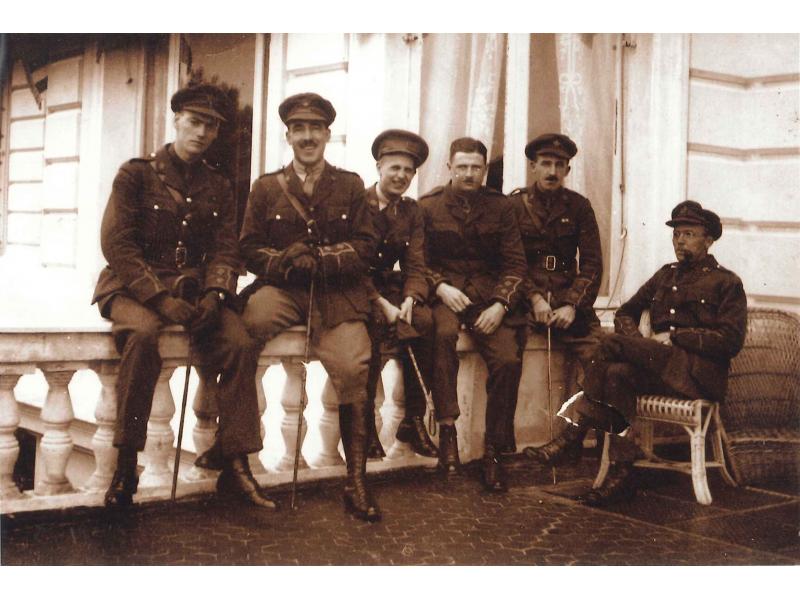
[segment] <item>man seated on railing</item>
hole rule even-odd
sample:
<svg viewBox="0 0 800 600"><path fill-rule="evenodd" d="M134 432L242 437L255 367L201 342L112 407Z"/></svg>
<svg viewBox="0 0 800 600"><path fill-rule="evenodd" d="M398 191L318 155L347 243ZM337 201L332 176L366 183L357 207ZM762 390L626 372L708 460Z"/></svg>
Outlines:
<svg viewBox="0 0 800 600"><path fill-rule="evenodd" d="M365 196L364 183L357 174L335 167L325 161L324 152L331 135L330 127L337 113L329 101L314 93L302 93L287 98L279 105L279 115L287 127L286 139L293 151L293 161L278 171L263 175L253 184L247 204L241 236L241 246L248 268L258 278L243 294L246 301L243 318L249 332L263 344L288 327L300 324L310 325L310 343L329 376L339 402L339 421L348 474L344 496L345 508L362 520L375 521L381 518L379 508L366 486L366 457L369 417L367 409L367 377L371 348L366 326L370 313L370 301L366 284L368 259L375 253L376 237Z"/></svg>
<svg viewBox="0 0 800 600"><path fill-rule="evenodd" d="M431 358L425 350L429 349L412 338L432 335L433 324L431 309L426 303L429 292L424 254L424 225L420 207L414 199L404 196L419 168L425 162L429 151L427 143L418 135L405 130L389 129L378 135L372 144L372 153L377 162L379 182L367 189L367 200L379 240L377 252L370 260L370 277L375 290L373 318L370 323L370 335L373 345L368 387L369 410L374 416L374 398L381 372L381 349L398 352L402 370L405 399L405 414L397 429L396 439L410 444L415 453L429 457L437 457L437 450L425 428L426 396L421 385L430 381ZM384 454L372 417L369 458L382 458ZM424 376L424 382L420 382L419 376Z"/></svg>
<svg viewBox="0 0 800 600"><path fill-rule="evenodd" d="M534 329L540 332L550 330L552 334L580 364L584 372L599 341L600 323L593 306L597 296L603 271L601 244L596 217L589 199L564 187L564 180L570 172L570 161L578 152L577 145L565 134L551 133L538 136L526 144L525 153L530 162L533 183L530 187L517 189L509 195L515 205L528 266L529 298ZM557 452L560 448L551 443L539 448L527 447L524 454L539 462L550 465L579 455L583 440L577 437L569 453ZM555 452L560 460L552 459Z"/></svg>
<svg viewBox="0 0 800 600"><path fill-rule="evenodd" d="M224 92L215 86L203 85L179 90L171 99L176 134L175 141L146 158L135 158L122 165L114 181L102 223L101 246L109 265L100 274L93 301L98 303L101 314L112 321L112 334L121 359L117 384L117 420L114 444L119 450L117 467L104 500L107 506L129 506L138 487L137 452L144 449L153 395L162 364L158 348L159 330L168 323L182 324L190 331L195 357L206 366L221 369L218 398L220 416L217 440L204 466L223 470L216 485L219 491L240 496L259 506L274 509L277 505L263 493L250 471L247 455L262 449L255 379L258 353L255 341L248 335L237 313L229 308L242 262L239 256L236 233L236 207L228 180L203 160L229 110Z"/></svg>
<svg viewBox="0 0 800 600"><path fill-rule="evenodd" d="M501 462L501 450L514 442L507 425L513 416L522 368L522 356L526 338L526 312L520 304L522 283L526 273L526 262L513 205L503 194L483 185L487 164L487 147L474 138L459 138L451 143L448 166L451 178L447 185L435 188L420 198L426 233L425 257L429 268L429 282L437 297L432 307L434 321L432 393L439 425L439 468L446 473L458 473L460 469L455 422L460 414L457 395L457 378L459 363L456 346L462 324L469 329L488 368L485 443L482 477L484 487L491 492L505 492L508 486Z"/></svg>
<svg viewBox="0 0 800 600"><path fill-rule="evenodd" d="M588 493L584 498L586 505L601 506L632 497L636 490L632 466L641 450L628 436L629 427L636 414L636 395L655 394L722 401L725 395L730 361L742 348L746 332L747 310L745 291L738 276L721 266L707 250L723 234L719 216L694 201L684 201L675 207L667 225L673 228L673 245L677 262L665 265L628 301L621 306L615 317L615 333L604 336L585 377L583 389L565 404L559 414L572 424L557 440L564 451L590 427L612 433L609 457L615 463L601 487ZM653 335L645 339L637 328L643 310L650 310Z"/></svg>

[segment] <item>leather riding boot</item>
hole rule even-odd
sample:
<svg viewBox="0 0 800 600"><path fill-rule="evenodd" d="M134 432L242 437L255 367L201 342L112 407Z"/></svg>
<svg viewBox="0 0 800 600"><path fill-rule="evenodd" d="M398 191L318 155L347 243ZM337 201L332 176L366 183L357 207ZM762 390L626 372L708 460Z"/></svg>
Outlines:
<svg viewBox="0 0 800 600"><path fill-rule="evenodd" d="M137 449L127 446L119 447L118 454L117 466L110 485L104 496L104 502L106 507L126 507L132 505L132 497L137 491L139 478L137 472Z"/></svg>
<svg viewBox="0 0 800 600"><path fill-rule="evenodd" d="M340 428L347 466L347 482L344 489L343 498L345 509L359 519L371 522L379 521L381 517L380 509L369 491L366 481L366 472L367 450L370 416L365 403L339 405L339 412Z"/></svg>
<svg viewBox="0 0 800 600"><path fill-rule="evenodd" d="M428 457L438 457L438 450L429 436L422 416L405 417L399 425L396 434L396 438L402 442L409 443L416 454Z"/></svg>
<svg viewBox="0 0 800 600"><path fill-rule="evenodd" d="M379 460L385 458L386 455L379 438L376 426L375 417L375 405L374 400L368 400L365 406L367 419L368 435L367 458L371 460Z"/></svg>
<svg viewBox="0 0 800 600"><path fill-rule="evenodd" d="M194 464L198 467L210 470L222 470L225 463L222 451L221 443L219 437L215 437L213 444L207 450L197 457Z"/></svg>
<svg viewBox="0 0 800 600"><path fill-rule="evenodd" d="M460 461L457 440L457 431L455 425L441 424L439 427L439 445L437 469L445 475L461 475L463 471Z"/></svg>
<svg viewBox="0 0 800 600"><path fill-rule="evenodd" d="M629 462L619 462L612 465L603 483L599 488L591 490L582 498L582 503L587 506L600 507L607 506L618 502L631 500L635 497L637 489L633 464Z"/></svg>
<svg viewBox="0 0 800 600"><path fill-rule="evenodd" d="M224 496L232 496L249 502L262 508L273 510L279 509L278 503L268 496L259 485L252 474L246 453L225 459L223 469L217 481L217 492Z"/></svg>
<svg viewBox="0 0 800 600"><path fill-rule="evenodd" d="M580 425L578 426L568 425L560 435L541 447L527 447L522 451L525 455L536 462L550 466L555 466L565 464L577 465L582 456L583 444L588 428Z"/></svg>
<svg viewBox="0 0 800 600"><path fill-rule="evenodd" d="M504 493L508 490L506 475L505 471L500 460L500 454L492 445L487 445L485 451L483 459L482 478L482 482L485 489L490 492L499 493Z"/></svg>

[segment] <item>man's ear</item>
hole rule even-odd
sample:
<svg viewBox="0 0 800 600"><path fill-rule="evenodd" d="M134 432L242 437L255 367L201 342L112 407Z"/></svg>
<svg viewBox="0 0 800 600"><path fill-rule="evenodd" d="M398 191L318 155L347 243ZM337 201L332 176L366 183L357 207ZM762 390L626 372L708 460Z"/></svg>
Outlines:
<svg viewBox="0 0 800 600"><path fill-rule="evenodd" d="M565 177L569 174L571 170L571 167L568 163L565 172Z"/></svg>

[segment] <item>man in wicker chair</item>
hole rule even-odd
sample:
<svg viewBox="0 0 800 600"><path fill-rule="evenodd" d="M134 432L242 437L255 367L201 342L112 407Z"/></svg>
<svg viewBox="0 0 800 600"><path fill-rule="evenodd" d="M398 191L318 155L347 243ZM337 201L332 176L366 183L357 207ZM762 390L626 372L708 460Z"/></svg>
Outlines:
<svg viewBox="0 0 800 600"><path fill-rule="evenodd" d="M747 305L742 283L738 276L721 266L707 251L723 232L719 216L693 201L684 201L676 206L666 224L673 228L673 245L677 261L661 267L615 315L615 333L604 336L585 377L583 389L564 405L559 414L571 424L557 440L566 452L573 440L584 435L589 427L612 433L609 457L614 463L602 486L589 492L582 500L592 506L602 506L634 497L636 489L632 466L641 450L627 435L636 411L636 395L657 394L722 401L725 395L730 361L742 348L746 331ZM644 310L650 310L652 333L649 338L643 337L637 326Z"/></svg>

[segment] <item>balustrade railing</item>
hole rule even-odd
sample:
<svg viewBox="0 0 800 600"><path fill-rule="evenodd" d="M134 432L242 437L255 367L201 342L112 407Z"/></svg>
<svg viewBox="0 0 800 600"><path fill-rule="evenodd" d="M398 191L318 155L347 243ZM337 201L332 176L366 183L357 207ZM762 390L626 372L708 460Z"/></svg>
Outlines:
<svg viewBox="0 0 800 600"><path fill-rule="evenodd" d="M116 414L115 383L119 360L107 326L93 331L60 331L0 330L0 509L2 513L101 504L115 467L117 451L112 444ZM269 413L282 442L269 444L273 451L250 455L251 468L261 484L270 487L291 481L298 419L302 419L300 481L345 475L341 451L336 394L318 363L312 372L324 378L309 385L309 404L302 415L299 410L304 330L297 326L268 342L260 357L257 375L262 436ZM171 388L172 377L183 383L188 348L187 338L180 328L166 328L159 337L163 366L155 391L145 450L138 455L142 470L136 501L167 498L170 492L180 398ZM549 436L548 417L564 397L565 370L561 351L553 352L552 403L548 402L546 347L542 336L531 334L525 353L516 417L517 447L545 442ZM213 372L196 368L197 378L184 437L184 451L179 476L178 495L213 491L217 473L194 467L193 458L212 444L217 426L216 381ZM485 391L486 368L466 333L459 340L458 398L461 411L458 426L461 461L478 458L482 453L486 396ZM376 400L376 420L387 458L368 463L368 471L436 464L434 459L419 457L394 436L404 412L403 385L398 363L390 358L383 372ZM24 427L38 437L35 487L22 493L14 482L14 468L21 450L15 434L24 411ZM39 370L48 386L41 407L17 397L18 383ZM93 434L76 448L74 408L94 406ZM73 399L69 384L78 370L90 369L97 375L98 391L92 395L82 392ZM90 473L82 478L70 476L69 461L79 452L94 458ZM273 369L282 369L286 377L282 386L264 385Z"/></svg>

